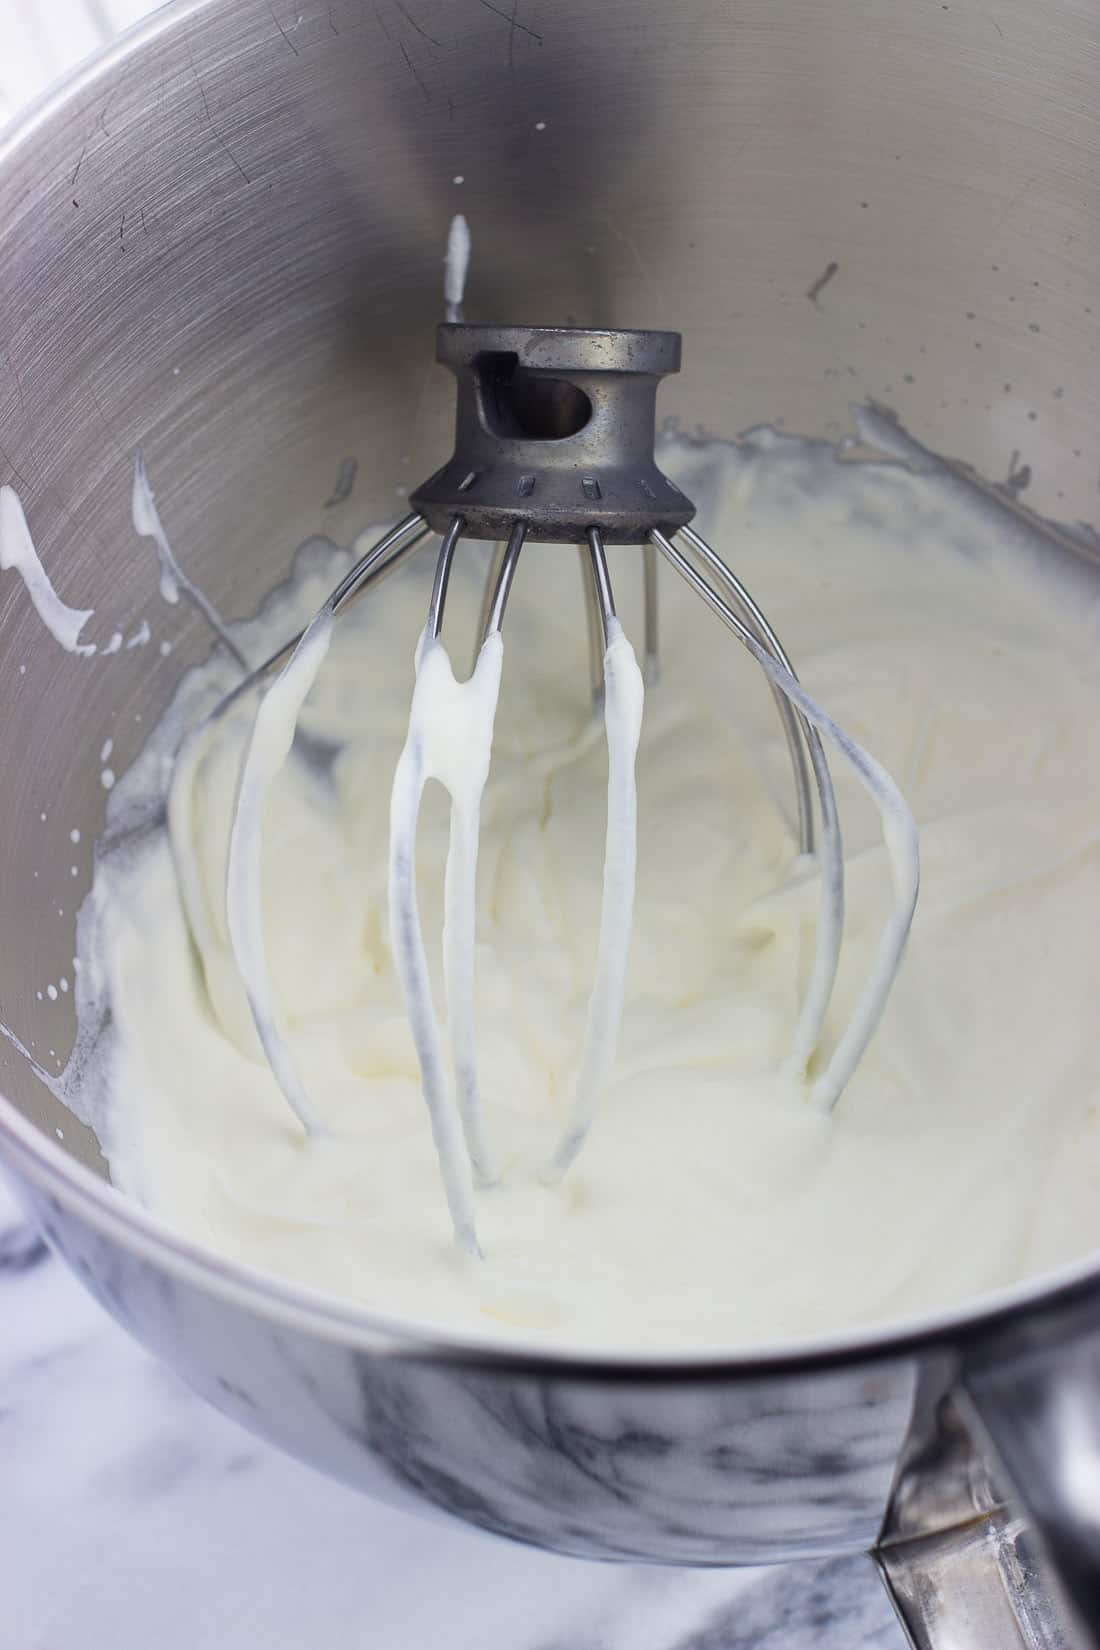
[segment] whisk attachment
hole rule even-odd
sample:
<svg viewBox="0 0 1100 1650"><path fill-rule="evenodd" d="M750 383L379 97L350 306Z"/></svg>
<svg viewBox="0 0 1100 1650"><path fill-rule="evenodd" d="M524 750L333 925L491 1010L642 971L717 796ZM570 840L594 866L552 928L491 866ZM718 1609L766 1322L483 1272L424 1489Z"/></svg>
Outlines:
<svg viewBox="0 0 1100 1650"><path fill-rule="evenodd" d="M186 853L194 772L217 722L280 664L284 671L262 700L245 756L230 847L227 904L231 942L260 1040L286 1098L308 1131L319 1126L277 1015L264 959L259 866L264 799L293 738L294 718L319 668L338 609L394 569L431 531L441 538L426 620L416 651L416 675L407 738L397 764L391 801L389 883L391 946L405 1002L457 1246L477 1256L474 1189L498 1178L480 1091L475 1041L474 968L478 834L502 672L504 615L523 549L529 542L577 545L581 563L592 701L605 723L609 761L604 883L594 981L570 1108L544 1178L553 1182L570 1169L592 1125L614 1059L623 1008L636 872L636 762L645 689L659 674L658 557L664 558L734 634L766 673L780 717L793 775L798 848L819 863L821 886L814 959L787 1066L801 1078L820 1045L837 971L844 920L843 846L825 740L850 764L881 813L894 886L894 907L854 1012L810 1091L814 1104L831 1110L873 1036L902 957L920 883L916 827L891 777L807 695L763 610L733 571L691 524L695 506L655 464L655 405L659 379L680 368L677 333L465 325L455 301L437 335L437 357L457 379L453 456L411 496L412 512L351 569L304 632L236 686L182 743L168 807L184 902L200 954L211 939L198 876ZM452 798L442 940L447 1048L435 1012L415 885L416 830L424 786L435 777ZM467 539L496 541L479 617L477 656L467 681L456 680L443 640L444 613L455 559ZM618 621L606 550L614 543L639 547L644 599L644 671Z"/></svg>

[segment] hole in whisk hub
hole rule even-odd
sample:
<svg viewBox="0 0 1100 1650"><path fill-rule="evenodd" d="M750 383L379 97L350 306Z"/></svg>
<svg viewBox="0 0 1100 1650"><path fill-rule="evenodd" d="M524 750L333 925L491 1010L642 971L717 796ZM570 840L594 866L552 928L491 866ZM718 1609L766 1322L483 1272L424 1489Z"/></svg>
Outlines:
<svg viewBox="0 0 1100 1650"><path fill-rule="evenodd" d="M482 355L478 363L482 409L485 424L494 435L503 438L552 441L569 438L583 430L592 417L592 404L585 392L568 380L530 371L520 366L515 352L495 352Z"/></svg>

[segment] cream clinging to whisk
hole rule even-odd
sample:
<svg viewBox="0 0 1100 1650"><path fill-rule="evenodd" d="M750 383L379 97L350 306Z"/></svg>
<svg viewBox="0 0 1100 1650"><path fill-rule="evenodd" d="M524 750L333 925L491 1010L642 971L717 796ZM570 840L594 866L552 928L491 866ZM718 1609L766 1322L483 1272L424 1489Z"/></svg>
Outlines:
<svg viewBox="0 0 1100 1650"><path fill-rule="evenodd" d="M772 685L792 763L802 854L819 852L821 897L815 959L787 1067L799 1078L818 1047L839 963L844 903L843 853L833 785L821 733L855 771L882 814L894 877L895 910L849 1023L812 1089L812 1100L831 1110L873 1036L901 961L919 885L916 828L894 781L802 690L780 641L753 597L690 522L695 506L655 465L655 395L661 377L680 368L677 334L520 327L474 327L459 321L470 238L464 218L451 224L445 267L446 324L439 331L437 356L456 376L455 454L411 496L412 513L342 583L366 574L395 545L380 571L398 564L429 528L442 536L407 739L395 775L390 830L390 931L455 1236L461 1248L479 1254L473 1184L494 1181L491 1121L478 1085L474 1026L477 833L501 676L505 610L526 543L544 541L559 556L578 546L589 626L593 710L606 718L610 770L602 919L588 1031L567 1121L545 1171L553 1178L565 1174L583 1145L612 1067L624 998L635 872L636 797L632 773L641 725L642 677L618 619L607 557L608 543L635 545L645 590L646 660L653 676L657 658L657 551L683 577L763 668ZM331 626L339 591L325 604L260 709L242 779L229 856L229 932L262 1046L293 1112L312 1129L314 1111L300 1083L290 1041L279 1029L267 976L259 899L262 799L292 743L292 726L270 707L283 699L296 711L311 683L302 658L321 620ZM441 1037L415 889L416 829L424 783L441 778L452 796L443 946L449 1050ZM475 540L499 540L485 587L478 661L469 683L457 682L441 638L444 611L454 560Z"/></svg>

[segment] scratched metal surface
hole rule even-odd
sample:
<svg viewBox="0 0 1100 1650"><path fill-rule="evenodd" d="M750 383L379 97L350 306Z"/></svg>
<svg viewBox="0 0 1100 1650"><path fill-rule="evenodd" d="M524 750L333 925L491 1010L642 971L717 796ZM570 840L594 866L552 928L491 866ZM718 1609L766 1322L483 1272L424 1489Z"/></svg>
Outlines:
<svg viewBox="0 0 1100 1650"><path fill-rule="evenodd" d="M0 0L0 126L51 82L152 9L151 0Z"/></svg>
<svg viewBox="0 0 1100 1650"><path fill-rule="evenodd" d="M127 524L129 454L144 446L167 522L187 563L230 615L251 611L305 537L322 530L339 539L401 508L399 492L447 452L450 389L431 359L444 225L460 207L473 225L470 317L681 327L685 370L663 390L663 411L722 434L770 418L809 432L839 434L854 398L892 403L917 437L998 477L1029 470L1028 502L1067 519L1096 517L1100 410L1100 11L1071 0L994 0L900 8L892 1L610 0L371 0L181 0L153 22L141 51L115 54L8 156L0 189L0 478L19 487L39 546L67 601L96 609L92 640L135 625L155 600L155 568ZM20 1034L64 1053L72 1027L39 1006L34 986L68 971L76 900L86 887L103 804L95 755L110 730L120 772L181 669L205 646L199 627L181 626L170 660L147 647L95 671L48 648L12 581L0 595L0 694L13 704L0 729L8 825L0 842L0 925L27 938L0 958L0 999ZM59 1122L33 1078L0 1065L7 1092L49 1128ZM57 705L67 707L66 746L88 760L27 762L57 741ZM86 845L71 879L70 827ZM352 494L334 483L357 461Z"/></svg>

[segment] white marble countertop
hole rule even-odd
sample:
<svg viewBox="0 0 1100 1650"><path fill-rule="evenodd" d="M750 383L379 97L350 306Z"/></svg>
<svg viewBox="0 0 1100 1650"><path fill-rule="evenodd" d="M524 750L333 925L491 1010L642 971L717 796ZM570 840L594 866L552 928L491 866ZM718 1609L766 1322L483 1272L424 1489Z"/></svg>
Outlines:
<svg viewBox="0 0 1100 1650"><path fill-rule="evenodd" d="M8 1185L0 1178L0 1641L6 1650L805 1650L902 1650L903 1637L868 1559L854 1558L768 1571L692 1571L598 1565L529 1550L461 1526L416 1519L379 1507L279 1454L216 1413L116 1327L26 1224Z"/></svg>
<svg viewBox="0 0 1100 1650"><path fill-rule="evenodd" d="M902 1650L902 1635L868 1559L856 1558L766 1572L680 1571L595 1565L527 1550L461 1526L416 1520L378 1507L280 1455L217 1414L123 1334L39 1241L0 1175L0 1645L9 1650L541 1650ZM148 7L148 0L0 0L0 124L52 76Z"/></svg>

